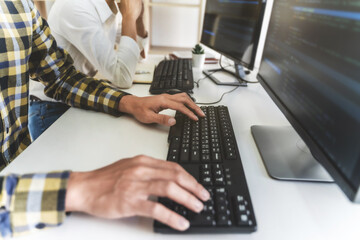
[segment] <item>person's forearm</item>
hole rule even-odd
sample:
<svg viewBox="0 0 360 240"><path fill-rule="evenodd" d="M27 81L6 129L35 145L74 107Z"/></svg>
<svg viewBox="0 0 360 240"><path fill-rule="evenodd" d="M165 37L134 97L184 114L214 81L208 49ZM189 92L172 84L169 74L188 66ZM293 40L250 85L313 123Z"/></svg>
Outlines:
<svg viewBox="0 0 360 240"><path fill-rule="evenodd" d="M130 37L136 41L137 32L136 25L136 20L133 15L129 14L130 15L125 15L123 16L122 29L122 35Z"/></svg>
<svg viewBox="0 0 360 240"><path fill-rule="evenodd" d="M143 38L146 38L147 36L147 31L146 31L144 22L143 18L138 18L136 22L137 35Z"/></svg>

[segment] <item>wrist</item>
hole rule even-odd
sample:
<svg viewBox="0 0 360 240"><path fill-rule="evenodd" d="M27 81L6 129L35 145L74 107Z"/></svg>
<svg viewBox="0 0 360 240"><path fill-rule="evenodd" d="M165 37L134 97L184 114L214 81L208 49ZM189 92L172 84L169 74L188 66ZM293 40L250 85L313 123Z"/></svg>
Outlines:
<svg viewBox="0 0 360 240"><path fill-rule="evenodd" d="M119 104L119 109L117 109L121 112L131 114L135 105L135 103L138 97L131 95L127 95L122 97Z"/></svg>
<svg viewBox="0 0 360 240"><path fill-rule="evenodd" d="M67 189L65 200L65 210L66 212L77 211L82 211L81 205L82 206L84 206L83 201L84 197L84 193L82 189L82 183L84 183L84 179L85 173L77 172L71 172L68 180Z"/></svg>

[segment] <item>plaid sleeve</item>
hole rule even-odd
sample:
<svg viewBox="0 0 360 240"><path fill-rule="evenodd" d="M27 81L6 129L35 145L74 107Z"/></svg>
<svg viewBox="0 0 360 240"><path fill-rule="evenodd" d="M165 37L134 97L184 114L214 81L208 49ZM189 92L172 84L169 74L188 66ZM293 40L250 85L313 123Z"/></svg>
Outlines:
<svg viewBox="0 0 360 240"><path fill-rule="evenodd" d="M55 172L39 174L28 174L20 176L12 174L5 177L0 178L0 226L0 230L3 237L8 235L17 236L27 232L60 225L64 221L65 215L65 196L69 172L65 171L63 172Z"/></svg>
<svg viewBox="0 0 360 240"><path fill-rule="evenodd" d="M54 38L51 34L50 28L45 20L41 18L37 10L34 7L31 12L33 21L33 33L32 52L29 61L29 70L31 78L41 81L45 86L45 94L50 97L64 102L72 106L84 109L90 109L108 113L112 115L119 115L118 107L121 97L127 94L111 84L109 81L90 78L76 70L73 65L73 61L69 54L63 49L58 47Z"/></svg>

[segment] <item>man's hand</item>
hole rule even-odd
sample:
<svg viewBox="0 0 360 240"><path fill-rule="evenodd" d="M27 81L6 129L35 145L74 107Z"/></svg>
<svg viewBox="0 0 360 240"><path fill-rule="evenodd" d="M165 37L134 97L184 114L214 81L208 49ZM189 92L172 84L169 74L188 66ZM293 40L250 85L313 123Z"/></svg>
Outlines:
<svg viewBox="0 0 360 240"><path fill-rule="evenodd" d="M177 110L185 114L189 117L194 120L198 120L198 116L204 117L205 116L201 109L194 103L186 93L180 93L175 95L163 94L154 96L146 97L138 97L130 95L124 96L121 100L119 106L119 111L126 113L132 114L137 120L143 123L158 123L163 125L170 126L174 125L176 122L175 118L167 115L159 114L159 112L165 109L170 109Z"/></svg>
<svg viewBox="0 0 360 240"><path fill-rule="evenodd" d="M205 201L209 199L210 195L199 183L179 165L175 163L158 160L144 156L138 156L136 157L122 160L100 169L89 172L73 172L70 176L67 189L65 207L67 211L81 211L95 216L112 219L135 216L143 216L153 218L175 229L183 231L189 227L189 222L184 218L178 214L170 210L161 204L148 200L149 196L167 197L195 212L200 212L203 208L203 204L200 200Z"/></svg>

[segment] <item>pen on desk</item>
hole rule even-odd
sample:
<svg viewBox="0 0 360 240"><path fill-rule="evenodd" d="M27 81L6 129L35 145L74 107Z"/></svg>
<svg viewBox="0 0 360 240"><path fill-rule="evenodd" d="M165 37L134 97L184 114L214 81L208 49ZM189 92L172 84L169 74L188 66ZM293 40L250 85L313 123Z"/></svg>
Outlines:
<svg viewBox="0 0 360 240"><path fill-rule="evenodd" d="M149 74L152 72L148 71L144 71L138 70L134 73L137 74Z"/></svg>

